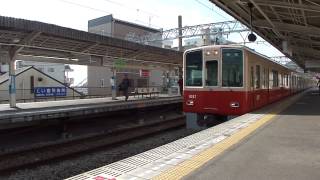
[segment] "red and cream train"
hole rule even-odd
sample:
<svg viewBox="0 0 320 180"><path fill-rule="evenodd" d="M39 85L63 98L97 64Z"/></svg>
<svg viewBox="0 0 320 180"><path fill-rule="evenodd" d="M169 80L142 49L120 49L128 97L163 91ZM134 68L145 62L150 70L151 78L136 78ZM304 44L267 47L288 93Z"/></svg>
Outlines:
<svg viewBox="0 0 320 180"><path fill-rule="evenodd" d="M223 45L217 45L213 46L206 46L187 50L184 54L183 66L184 70L183 92L184 100L183 108L185 112L193 113L225 116L234 115L241 115L271 103L285 97L307 88L311 85L311 81L304 77L303 73L298 73L270 60L266 57L259 54L250 49L243 46Z"/></svg>

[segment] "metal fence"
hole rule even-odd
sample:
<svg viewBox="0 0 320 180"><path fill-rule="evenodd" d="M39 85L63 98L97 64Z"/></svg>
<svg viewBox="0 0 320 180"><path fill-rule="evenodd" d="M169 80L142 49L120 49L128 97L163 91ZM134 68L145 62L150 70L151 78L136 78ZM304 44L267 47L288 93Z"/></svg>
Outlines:
<svg viewBox="0 0 320 180"><path fill-rule="evenodd" d="M16 89L16 102L18 103L35 102L52 101L65 100L80 99L99 98L111 97L112 95L111 87L74 87L70 88L67 88L67 92L66 96L59 96L41 97L37 97L34 92L34 89ZM171 90L175 88L168 88L160 86L149 86L147 87L142 87L145 88L156 88L160 92L156 94L160 96L162 95L166 95L175 94L176 90L175 89L173 94ZM9 90L0 90L0 104L5 104L9 103ZM134 91L137 89L133 87L129 87L129 95L134 95ZM117 96L123 96L122 91L121 93L118 89L117 92Z"/></svg>

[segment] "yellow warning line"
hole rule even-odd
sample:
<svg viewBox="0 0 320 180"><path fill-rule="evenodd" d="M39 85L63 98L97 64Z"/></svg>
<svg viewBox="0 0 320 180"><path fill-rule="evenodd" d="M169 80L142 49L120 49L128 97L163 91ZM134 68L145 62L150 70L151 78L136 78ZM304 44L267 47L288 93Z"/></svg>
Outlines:
<svg viewBox="0 0 320 180"><path fill-rule="evenodd" d="M280 103L273 107L274 110L271 113L267 114L260 119L251 124L247 127L237 132L224 140L209 148L194 156L190 159L183 162L172 168L165 171L161 174L151 179L156 180L173 180L180 179L185 176L192 172L203 165L211 159L221 154L229 148L235 144L242 140L250 134L266 123L272 120L277 114L285 109L303 95L304 93L295 96L285 101Z"/></svg>

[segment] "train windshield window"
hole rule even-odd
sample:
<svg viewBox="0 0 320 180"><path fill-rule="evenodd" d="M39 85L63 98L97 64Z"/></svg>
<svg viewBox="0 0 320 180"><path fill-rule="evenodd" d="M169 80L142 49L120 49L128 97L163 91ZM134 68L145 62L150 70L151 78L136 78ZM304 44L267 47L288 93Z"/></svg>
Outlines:
<svg viewBox="0 0 320 180"><path fill-rule="evenodd" d="M185 65L186 63L186 70L185 68L186 74L186 82L185 80L186 86L202 86L202 51L193 51L186 54L186 60Z"/></svg>
<svg viewBox="0 0 320 180"><path fill-rule="evenodd" d="M243 85L243 55L242 50L236 49L223 49L222 52L222 86L227 87L242 87Z"/></svg>
<svg viewBox="0 0 320 180"><path fill-rule="evenodd" d="M214 60L215 61L207 61L206 64L207 75L206 84L208 86L217 86L218 82L217 84L218 78L218 62Z"/></svg>

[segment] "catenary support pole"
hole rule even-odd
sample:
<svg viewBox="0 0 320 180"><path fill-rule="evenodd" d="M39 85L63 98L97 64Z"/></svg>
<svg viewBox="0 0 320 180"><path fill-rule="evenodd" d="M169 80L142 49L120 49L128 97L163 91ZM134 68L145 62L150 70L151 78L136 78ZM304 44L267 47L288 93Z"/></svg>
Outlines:
<svg viewBox="0 0 320 180"><path fill-rule="evenodd" d="M112 96L112 100L117 100L116 95L116 89L117 91L116 82L116 70L115 68L111 68L112 74L111 81L110 79L111 85L111 90Z"/></svg>
<svg viewBox="0 0 320 180"><path fill-rule="evenodd" d="M178 24L179 32L179 36L178 41L179 45L178 49L179 47L179 51L183 51L182 46L182 17L180 14L178 17Z"/></svg>
<svg viewBox="0 0 320 180"><path fill-rule="evenodd" d="M16 52L11 53L10 51L9 55L10 54L9 72L9 99L11 109L16 107L16 93L15 72L15 64Z"/></svg>

